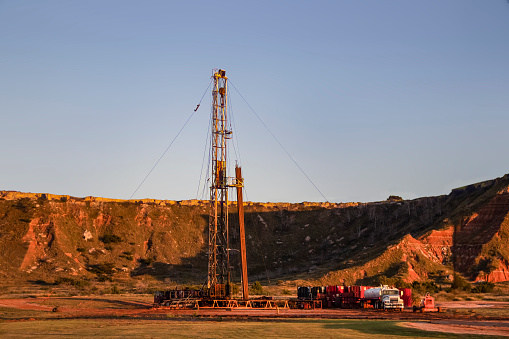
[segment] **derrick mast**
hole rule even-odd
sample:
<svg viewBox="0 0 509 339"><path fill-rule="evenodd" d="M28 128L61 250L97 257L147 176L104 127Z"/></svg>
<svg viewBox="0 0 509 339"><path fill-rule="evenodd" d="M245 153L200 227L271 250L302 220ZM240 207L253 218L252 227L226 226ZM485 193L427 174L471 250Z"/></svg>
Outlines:
<svg viewBox="0 0 509 339"><path fill-rule="evenodd" d="M210 202L208 256L208 285L211 295L219 297L230 297L230 274L229 251L228 216L228 197L227 156L227 139L230 139L232 132L228 130L227 117L227 78L224 70L213 70L212 109L211 130L211 155L212 161L211 172Z"/></svg>
<svg viewBox="0 0 509 339"><path fill-rule="evenodd" d="M211 135L210 145L211 159L210 191L208 236L208 265L207 290L192 290L188 289L182 290L157 291L154 296L154 305L177 305L177 308L195 306L229 307L237 304L236 300L231 300L232 293L231 282L230 248L228 210L229 205L228 194L229 188L237 188L237 206L239 222L239 235L240 245L242 294L245 307L249 306L247 267L242 189L244 185L241 169L237 164L235 170L235 177L228 177L227 154L227 141L232 138L232 132L229 128L227 112L227 78L224 70L213 70L212 80L213 86L212 90Z"/></svg>

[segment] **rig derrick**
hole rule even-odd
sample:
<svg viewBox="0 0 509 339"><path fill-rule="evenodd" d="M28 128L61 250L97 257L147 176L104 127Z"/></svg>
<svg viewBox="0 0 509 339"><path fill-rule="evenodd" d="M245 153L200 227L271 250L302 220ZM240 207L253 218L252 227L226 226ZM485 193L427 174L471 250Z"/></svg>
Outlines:
<svg viewBox="0 0 509 339"><path fill-rule="evenodd" d="M240 167L236 166L235 177L228 177L227 152L227 141L232 138L232 132L229 128L227 104L228 100L228 79L224 70L213 70L212 81L211 152L210 194L209 211L208 238L208 273L206 282L201 290L173 290L156 292L153 303L157 306L163 305L178 308L201 307L226 307L249 306L247 267L242 190L244 184ZM239 217L239 227L241 264L242 300L232 300L232 289L230 257L230 242L229 203L228 192L230 188L237 188L237 202Z"/></svg>

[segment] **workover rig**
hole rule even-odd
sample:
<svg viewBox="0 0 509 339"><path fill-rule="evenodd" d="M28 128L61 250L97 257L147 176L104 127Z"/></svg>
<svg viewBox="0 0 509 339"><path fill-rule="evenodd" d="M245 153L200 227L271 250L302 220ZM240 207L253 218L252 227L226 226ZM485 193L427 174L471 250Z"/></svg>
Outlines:
<svg viewBox="0 0 509 339"><path fill-rule="evenodd" d="M240 167L236 166L235 171L236 177L228 177L227 154L227 143L232 137L232 131L228 129L228 113L227 109L228 95L228 81L225 70L213 70L212 81L211 154L210 207L208 231L208 273L206 285L198 290L187 289L183 290L176 289L156 292L154 298L155 305L171 306L176 308L209 306L216 307L236 306L240 303L248 304L248 284L243 205L243 180ZM228 192L230 188L236 188L239 220L239 229L240 243L242 299L236 300L232 298L232 292L229 231L231 226L228 216L229 199Z"/></svg>

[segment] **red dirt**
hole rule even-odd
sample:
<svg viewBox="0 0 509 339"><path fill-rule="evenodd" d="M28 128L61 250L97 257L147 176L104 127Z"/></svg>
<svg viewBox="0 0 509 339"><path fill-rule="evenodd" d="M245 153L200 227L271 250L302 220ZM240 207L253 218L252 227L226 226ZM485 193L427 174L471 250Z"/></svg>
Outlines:
<svg viewBox="0 0 509 339"><path fill-rule="evenodd" d="M434 321L430 322L406 322L401 325L427 331L433 331L460 334L486 335L501 336L509 336L509 322L503 322L499 321L495 322L491 321L462 321L459 323L452 321Z"/></svg>
<svg viewBox="0 0 509 339"><path fill-rule="evenodd" d="M42 305L35 303L32 302L36 300L35 298L31 299L0 299L0 307L6 307L19 309L30 310L50 311L54 308L46 305Z"/></svg>

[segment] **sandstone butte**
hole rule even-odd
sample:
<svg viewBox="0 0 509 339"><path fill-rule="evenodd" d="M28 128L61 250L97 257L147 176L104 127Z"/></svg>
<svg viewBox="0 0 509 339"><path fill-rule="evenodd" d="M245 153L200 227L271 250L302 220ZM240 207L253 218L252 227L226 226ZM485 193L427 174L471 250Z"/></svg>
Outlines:
<svg viewBox="0 0 509 339"><path fill-rule="evenodd" d="M265 203L249 202L245 203L249 274L251 280L266 279L297 279L326 284L369 283L382 276L397 278L407 282L451 279L453 268L471 281L509 281L509 175L500 178L455 189L448 195L410 200L366 203ZM137 279L146 276L183 283L200 283L206 272L206 257L208 201L198 200L177 201L148 199L124 200L93 197L80 198L64 195L0 191L0 276L28 280L48 280L66 276L87 279ZM238 245L237 232L232 231L232 246ZM230 208L231 220L235 222L235 203Z"/></svg>

